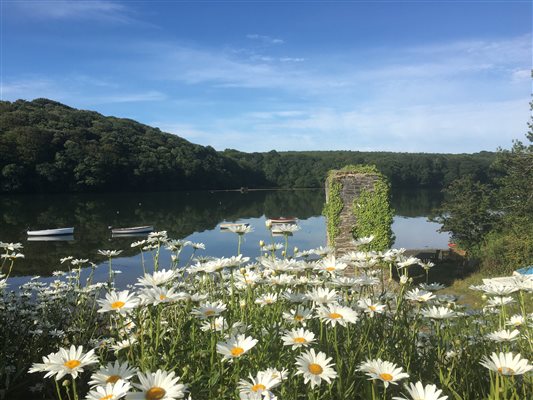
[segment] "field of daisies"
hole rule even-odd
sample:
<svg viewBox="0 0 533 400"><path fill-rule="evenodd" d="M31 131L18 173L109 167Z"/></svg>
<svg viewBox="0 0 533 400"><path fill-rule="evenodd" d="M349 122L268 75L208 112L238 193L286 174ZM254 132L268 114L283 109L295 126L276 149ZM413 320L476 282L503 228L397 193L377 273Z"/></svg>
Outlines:
<svg viewBox="0 0 533 400"><path fill-rule="evenodd" d="M370 251L372 237L354 241L357 250L335 259L331 249L289 250L288 243L293 227L284 232L284 243L276 244L273 237L259 244L262 256L252 259L240 253L240 244L249 227L231 227L236 234L236 256L228 258L193 257L182 268L179 255L186 245L200 251L204 245L169 239L163 231L131 244L142 253L138 282L122 291L114 285L113 258L121 252L113 249L99 252L108 257L109 281L96 283L80 271L96 267L88 261L69 257L61 261L70 265L70 273L56 273L58 279L48 285L35 278L18 288L10 287L8 278L23 252L22 244L0 242L3 274L0 278L0 350L0 399L114 400L229 399L261 400L266 399L408 399L417 400L532 399L532 280L520 276L486 281L471 289L484 292L486 307L474 310L457 303L455 297L438 293L444 287L437 283L413 284L413 270L428 271L433 265L404 255L404 250ZM164 248L173 253L171 265L160 265L160 253Z"/></svg>

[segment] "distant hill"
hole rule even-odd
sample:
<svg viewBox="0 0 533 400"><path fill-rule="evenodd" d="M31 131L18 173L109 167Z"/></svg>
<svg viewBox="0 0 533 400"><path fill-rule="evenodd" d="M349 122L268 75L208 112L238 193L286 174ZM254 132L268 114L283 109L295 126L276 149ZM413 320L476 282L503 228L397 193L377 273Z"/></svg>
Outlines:
<svg viewBox="0 0 533 400"><path fill-rule="evenodd" d="M0 102L0 192L11 193L114 191L145 191L199 189L237 189L241 187L261 188L270 187L322 187L328 170L340 168L348 164L375 164L391 181L393 187L418 187L441 188L461 176L470 175L483 182L489 181L490 167L495 157L494 152L482 152L474 154L444 154L338 151L279 152L274 150L264 153L246 153L230 149L219 152L209 146L196 145L180 137L129 119L107 117L92 111L78 110L48 99L37 99L32 101Z"/></svg>
<svg viewBox="0 0 533 400"><path fill-rule="evenodd" d="M239 188L253 184L266 185L262 173L254 171L243 162L226 157L212 148L193 144L182 138L139 123L132 120L105 116L91 111L78 110L48 99L38 99L31 101L0 102L0 192L68 192L91 191L158 190Z"/></svg>

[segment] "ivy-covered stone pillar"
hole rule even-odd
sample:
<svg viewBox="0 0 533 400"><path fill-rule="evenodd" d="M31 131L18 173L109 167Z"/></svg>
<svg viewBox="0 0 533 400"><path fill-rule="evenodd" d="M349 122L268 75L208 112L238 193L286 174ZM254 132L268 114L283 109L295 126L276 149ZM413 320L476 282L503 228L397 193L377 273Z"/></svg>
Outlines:
<svg viewBox="0 0 533 400"><path fill-rule="evenodd" d="M330 171L326 180L326 204L323 212L326 217L328 245L333 247L338 256L354 250L353 239L374 235L374 240L369 244L364 246L366 250L385 250L392 245L393 237L391 227L394 213L390 205L390 186L386 177L379 172L375 166L359 165L351 165L338 170Z"/></svg>

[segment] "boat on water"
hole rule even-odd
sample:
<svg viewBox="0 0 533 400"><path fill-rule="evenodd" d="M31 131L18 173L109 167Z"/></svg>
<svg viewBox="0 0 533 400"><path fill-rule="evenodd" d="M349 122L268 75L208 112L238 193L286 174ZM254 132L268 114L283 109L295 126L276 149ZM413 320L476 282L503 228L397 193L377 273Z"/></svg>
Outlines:
<svg viewBox="0 0 533 400"><path fill-rule="evenodd" d="M223 230L229 230L231 227L244 226L248 227L251 224L247 223L221 223L220 225L220 229Z"/></svg>
<svg viewBox="0 0 533 400"><path fill-rule="evenodd" d="M38 241L44 241L48 242L53 241L73 241L75 240L73 235L67 235L60 235L40 236L28 236L27 241L37 242Z"/></svg>
<svg viewBox="0 0 533 400"><path fill-rule="evenodd" d="M111 232L113 236L118 235L131 235L146 234L151 232L155 230L153 226L138 226L136 227L115 228L111 228Z"/></svg>
<svg viewBox="0 0 533 400"><path fill-rule="evenodd" d="M267 219L267 222L269 222L272 224L294 224L297 222L297 218L295 217L280 217L276 218L273 218Z"/></svg>
<svg viewBox="0 0 533 400"><path fill-rule="evenodd" d="M52 229L36 230L28 230L27 233L28 236L54 236L69 235L73 235L74 231L74 227L70 227L66 228L56 228Z"/></svg>

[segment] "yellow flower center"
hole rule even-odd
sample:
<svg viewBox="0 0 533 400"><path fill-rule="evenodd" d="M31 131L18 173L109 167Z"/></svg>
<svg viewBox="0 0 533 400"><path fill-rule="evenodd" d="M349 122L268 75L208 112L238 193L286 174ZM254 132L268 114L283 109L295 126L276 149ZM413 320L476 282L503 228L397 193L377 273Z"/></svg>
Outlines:
<svg viewBox="0 0 533 400"><path fill-rule="evenodd" d="M237 357L244 353L244 349L240 347L233 347L231 350L231 352L232 356Z"/></svg>
<svg viewBox="0 0 533 400"><path fill-rule="evenodd" d="M296 343L305 343L308 341L305 338L301 337L297 337L292 340Z"/></svg>
<svg viewBox="0 0 533 400"><path fill-rule="evenodd" d="M113 384L117 382L117 381L122 378L118 375L112 375L107 378L106 383L111 383Z"/></svg>
<svg viewBox="0 0 533 400"><path fill-rule="evenodd" d="M334 267L326 267L326 269L325 267L326 271L330 272L335 271L336 268Z"/></svg>
<svg viewBox="0 0 533 400"><path fill-rule="evenodd" d="M499 367L498 370L499 373L507 375L514 375L515 373L515 372L512 368L506 367Z"/></svg>
<svg viewBox="0 0 533 400"><path fill-rule="evenodd" d="M159 387L152 387L146 392L145 399L148 400L159 400L165 397L166 392L163 388Z"/></svg>
<svg viewBox="0 0 533 400"><path fill-rule="evenodd" d="M301 321L305 318L301 315L295 315L294 318L294 320L299 321Z"/></svg>
<svg viewBox="0 0 533 400"><path fill-rule="evenodd" d="M159 297L160 300L162 301L166 299L167 297L166 296L161 294Z"/></svg>
<svg viewBox="0 0 533 400"><path fill-rule="evenodd" d="M251 390L254 392L261 392L265 390L266 388L266 386L262 384L257 384L253 386L252 386Z"/></svg>
<svg viewBox="0 0 533 400"><path fill-rule="evenodd" d="M119 309L123 307L125 304L125 302L120 301L116 301L111 304L111 308L115 309Z"/></svg>
<svg viewBox="0 0 533 400"><path fill-rule="evenodd" d="M344 317L341 314L337 313L330 313L329 316L331 319L341 319Z"/></svg>
<svg viewBox="0 0 533 400"><path fill-rule="evenodd" d="M315 375L319 375L323 372L323 368L318 364L314 363L310 363L312 364L309 364L308 369L310 373Z"/></svg>
<svg viewBox="0 0 533 400"><path fill-rule="evenodd" d="M376 306L370 305L369 308L371 311L376 311Z"/></svg>
<svg viewBox="0 0 533 400"><path fill-rule="evenodd" d="M79 360L69 360L64 363L64 366L71 369L78 367L81 363Z"/></svg>
<svg viewBox="0 0 533 400"><path fill-rule="evenodd" d="M204 315L209 316L211 316L215 314L215 311L211 310L206 310L205 312L204 310Z"/></svg>
<svg viewBox="0 0 533 400"><path fill-rule="evenodd" d="M388 381L387 382L392 380L393 378L394 377L390 374L386 373L382 373L378 376L384 381Z"/></svg>
<svg viewBox="0 0 533 400"><path fill-rule="evenodd" d="M109 400L113 398L114 396L115 395L111 394L100 398L99 400Z"/></svg>

